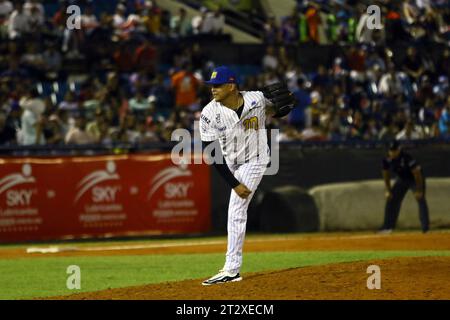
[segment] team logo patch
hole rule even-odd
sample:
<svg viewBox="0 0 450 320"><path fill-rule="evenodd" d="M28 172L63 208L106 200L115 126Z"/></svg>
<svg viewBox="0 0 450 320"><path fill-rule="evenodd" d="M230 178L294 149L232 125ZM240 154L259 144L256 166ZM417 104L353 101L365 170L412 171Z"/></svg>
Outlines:
<svg viewBox="0 0 450 320"><path fill-rule="evenodd" d="M211 79L215 79L217 75L217 73L218 72L214 71L211 76Z"/></svg>

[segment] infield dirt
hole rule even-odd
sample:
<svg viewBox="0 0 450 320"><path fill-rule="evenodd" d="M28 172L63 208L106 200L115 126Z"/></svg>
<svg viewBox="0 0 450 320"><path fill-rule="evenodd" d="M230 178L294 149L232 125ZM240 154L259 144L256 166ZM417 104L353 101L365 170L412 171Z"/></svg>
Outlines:
<svg viewBox="0 0 450 320"><path fill-rule="evenodd" d="M346 300L379 299L450 299L450 257L403 257L397 258L332 264L246 274L243 281L206 287L201 285L202 279L198 279L113 289L50 298L53 299L147 299L194 300L198 299L251 300L281 299L286 300L315 299L342 299ZM440 232L424 234L415 232L386 235L334 235L293 237L266 239L249 239L245 245L244 252L287 251L352 250L450 250L450 232ZM143 248L131 250L78 251L57 253L50 256L122 255L163 254L177 254L224 252L226 248L226 242L210 244L196 244L180 246ZM381 289L369 290L366 285L368 276L367 267L374 264L381 268ZM23 249L0 250L0 258L28 257L33 256L42 257L42 254L25 254Z"/></svg>

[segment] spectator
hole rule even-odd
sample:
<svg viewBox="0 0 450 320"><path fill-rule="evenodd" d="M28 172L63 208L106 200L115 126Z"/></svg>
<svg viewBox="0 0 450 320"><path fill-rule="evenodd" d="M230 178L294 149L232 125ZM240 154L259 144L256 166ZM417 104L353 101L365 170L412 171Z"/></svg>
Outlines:
<svg viewBox="0 0 450 320"><path fill-rule="evenodd" d="M380 80L378 85L378 89L381 94L391 96L403 94L403 90L402 81L400 75L396 71L393 65L389 65L388 70L388 72L382 76Z"/></svg>
<svg viewBox="0 0 450 320"><path fill-rule="evenodd" d="M184 8L180 8L178 14L179 15L174 15L171 19L170 26L171 30L174 35L183 37L189 35L191 32L191 21L188 19L186 10Z"/></svg>
<svg viewBox="0 0 450 320"><path fill-rule="evenodd" d="M142 144L154 142L159 142L159 138L155 131L147 124L147 120L143 119L139 119L137 123L137 130L136 130L138 134L134 137L133 143L137 143Z"/></svg>
<svg viewBox="0 0 450 320"><path fill-rule="evenodd" d="M79 103L76 99L74 91L68 90L65 95L63 101L61 101L58 107L59 109L68 111L71 113L73 113L79 111Z"/></svg>
<svg viewBox="0 0 450 320"><path fill-rule="evenodd" d="M264 43L271 45L278 44L281 40L281 34L280 29L276 21L274 16L270 16L267 21L264 25L264 33L263 35Z"/></svg>
<svg viewBox="0 0 450 320"><path fill-rule="evenodd" d="M83 14L79 17L81 28L84 32L84 34L88 36L98 27L99 27L99 22L94 12L92 4L88 4L85 8L85 10Z"/></svg>
<svg viewBox="0 0 450 320"><path fill-rule="evenodd" d="M396 136L396 140L409 140L422 139L423 135L420 129L416 126L412 120L408 120L405 125L404 129L399 132Z"/></svg>
<svg viewBox="0 0 450 320"><path fill-rule="evenodd" d="M18 139L19 138L18 133L20 133L21 127L21 120L22 110L20 107L19 102L15 101L11 101L9 107L6 111L7 116L6 121L6 126L8 126L14 129L16 133L16 140L18 144Z"/></svg>
<svg viewBox="0 0 450 320"><path fill-rule="evenodd" d="M9 18L8 25L8 33L10 39L15 39L20 38L27 34L30 30L30 25L29 16L24 12L23 8L23 4L19 1L15 3L14 10L11 14Z"/></svg>
<svg viewBox="0 0 450 320"><path fill-rule="evenodd" d="M436 116L434 108L434 103L432 99L426 99L424 104L419 110L418 114L419 124L423 126L425 131L425 133L429 135L431 133L430 128L431 130L432 125L436 123Z"/></svg>
<svg viewBox="0 0 450 320"><path fill-rule="evenodd" d="M112 139L114 142L127 143L134 143L139 135L138 131L136 129L136 120L135 116L131 113L127 113L124 117L121 118L120 126L112 132Z"/></svg>
<svg viewBox="0 0 450 320"><path fill-rule="evenodd" d="M120 3L119 3L116 8L115 14L113 16L113 26L118 34L122 33L121 32L121 30L124 26L126 21L126 7L124 4Z"/></svg>
<svg viewBox="0 0 450 320"><path fill-rule="evenodd" d="M150 41L148 39L144 39L143 43L137 48L135 52L133 62L134 60L134 67L138 70L144 71L150 73L155 73L156 57L156 49L152 46Z"/></svg>
<svg viewBox="0 0 450 320"><path fill-rule="evenodd" d="M60 73L62 65L62 57L58 50L56 48L56 44L51 43L48 47L44 52L42 57L45 70L47 73L47 78L52 79L59 78Z"/></svg>
<svg viewBox="0 0 450 320"><path fill-rule="evenodd" d="M310 94L305 90L304 85L304 78L298 78L297 83L297 89L293 93L296 99L297 103L296 108L293 109L289 115L289 120L288 118L289 123L299 129L303 129L305 125L305 111L307 107L311 104Z"/></svg>
<svg viewBox="0 0 450 320"><path fill-rule="evenodd" d="M44 72L46 68L43 55L39 49L37 43L31 42L26 45L26 52L22 55L21 60L21 64L26 67L29 72L37 77L41 77Z"/></svg>
<svg viewBox="0 0 450 320"><path fill-rule="evenodd" d="M421 13L420 12L419 8L414 4L414 0L407 0L402 2L402 10L403 16L405 20L408 25L412 25L418 21Z"/></svg>
<svg viewBox="0 0 450 320"><path fill-rule="evenodd" d="M3 24L7 20L11 13L14 9L13 5L11 1L4 0L0 0L0 29Z"/></svg>
<svg viewBox="0 0 450 320"><path fill-rule="evenodd" d="M439 120L439 127L440 135L445 138L449 138L450 136L450 96L449 98L448 96L446 105L443 110Z"/></svg>
<svg viewBox="0 0 450 320"><path fill-rule="evenodd" d="M53 114L54 115L50 115L48 119L44 118L43 133L46 140L46 144L53 145L59 145L64 143L64 138L62 129L58 120L57 116Z"/></svg>
<svg viewBox="0 0 450 320"><path fill-rule="evenodd" d="M295 44L298 40L298 23L296 15L287 16L281 25L281 36L284 44Z"/></svg>
<svg viewBox="0 0 450 320"><path fill-rule="evenodd" d="M10 82L19 83L19 82L29 78L29 74L26 69L25 69L21 67L17 56L11 56L9 59L9 68L0 74L0 79L1 79L6 82Z"/></svg>
<svg viewBox="0 0 450 320"><path fill-rule="evenodd" d="M283 126L281 131L278 137L278 141L294 141L299 140L301 136L295 126L287 125L285 126Z"/></svg>
<svg viewBox="0 0 450 320"><path fill-rule="evenodd" d="M320 127L320 122L318 118L312 120L312 122L311 127L305 129L301 131L300 138L303 141L322 141L326 140L326 138L323 133L321 128Z"/></svg>
<svg viewBox="0 0 450 320"><path fill-rule="evenodd" d="M379 135L379 130L378 126L377 121L374 117L371 117L367 122L367 124L364 129L364 134L363 138L366 140L377 140Z"/></svg>
<svg viewBox="0 0 450 320"><path fill-rule="evenodd" d="M168 33L164 30L165 26L162 25L162 13L160 9L158 8L153 8L148 10L147 16L146 16L142 18L142 22L146 28L147 32L151 35L158 37L163 36L164 33Z"/></svg>
<svg viewBox="0 0 450 320"><path fill-rule="evenodd" d="M115 50L113 54L113 57L115 68L118 72L123 73L128 73L132 71L137 60L137 57L130 52L130 49L126 42L120 42Z"/></svg>
<svg viewBox="0 0 450 320"><path fill-rule="evenodd" d="M173 89L175 93L175 103L177 108L194 108L197 100L197 92L199 85L199 80L195 76L192 71L192 66L188 65L187 67L173 74L171 80Z"/></svg>
<svg viewBox="0 0 450 320"><path fill-rule="evenodd" d="M32 31L34 37L40 34L45 25L45 10L43 5L36 0L32 0L30 1L26 1L24 5L23 10L28 17L30 31Z"/></svg>
<svg viewBox="0 0 450 320"><path fill-rule="evenodd" d="M319 10L319 5L313 2L311 2L305 14L308 26L308 33L310 41L317 43L317 44L320 43L319 34L319 29L321 22Z"/></svg>
<svg viewBox="0 0 450 320"><path fill-rule="evenodd" d="M108 124L106 120L105 114L101 109L97 109L95 112L95 119L87 124L86 128L86 132L92 137L96 143L104 143L111 142L107 139L108 137Z"/></svg>
<svg viewBox="0 0 450 320"><path fill-rule="evenodd" d="M129 109L133 112L137 112L149 110L151 106L150 101L144 97L142 90L138 90L135 97L131 98L129 101Z"/></svg>
<svg viewBox="0 0 450 320"><path fill-rule="evenodd" d="M32 16L39 20L41 26L44 23L45 19L45 9L44 5L37 0L28 0L24 2L23 8L24 12L29 16Z"/></svg>
<svg viewBox="0 0 450 320"><path fill-rule="evenodd" d="M69 129L65 137L65 144L92 144L96 142L96 138L90 134L86 129L86 119L82 112L79 112L75 119L75 124L73 128Z"/></svg>
<svg viewBox="0 0 450 320"><path fill-rule="evenodd" d="M45 138L43 132L43 124L42 115L45 110L45 105L43 101L39 96L37 90L33 89L32 91L20 99L20 105L24 110L21 117L21 129L18 140L21 145L45 144Z"/></svg>
<svg viewBox="0 0 450 320"><path fill-rule="evenodd" d="M276 70L278 66L278 59L276 55L275 56L275 51L273 46L268 46L266 50L266 53L263 58L262 65L265 71L266 70Z"/></svg>
<svg viewBox="0 0 450 320"><path fill-rule="evenodd" d="M402 61L403 69L409 77L410 77L411 81L416 81L420 78L424 71L423 65L422 61L420 57L417 53L417 49L413 47L409 47L407 50L407 54L403 62Z"/></svg>
<svg viewBox="0 0 450 320"><path fill-rule="evenodd" d="M12 127L7 124L7 115L2 111L0 111L0 145L4 145L15 144L17 143L16 138L16 132L15 128Z"/></svg>
<svg viewBox="0 0 450 320"><path fill-rule="evenodd" d="M200 11L200 15L197 15L192 18L191 22L192 30L193 34L198 34L202 33L203 29L203 25L208 11L207 8L203 7L201 7L199 11Z"/></svg>
<svg viewBox="0 0 450 320"><path fill-rule="evenodd" d="M212 24L211 33L214 34L221 34L223 33L223 29L225 25L225 17L222 12L220 8L219 8L212 13L211 12L212 18Z"/></svg>
<svg viewBox="0 0 450 320"><path fill-rule="evenodd" d="M366 69L366 56L367 48L364 46L362 46L358 48L356 47L351 47L348 52L348 65L350 69L356 71L360 72L364 72Z"/></svg>
<svg viewBox="0 0 450 320"><path fill-rule="evenodd" d="M397 6L393 4L392 6L388 7L386 14L386 23L385 21L386 29L386 43L396 43L404 41L409 41L411 37L407 32L404 27L404 23L400 13L401 9Z"/></svg>
<svg viewBox="0 0 450 320"><path fill-rule="evenodd" d="M395 125L393 121L389 119L388 119L386 120L385 120L384 124L379 134L379 140L387 141L391 141L395 140L397 133L398 129Z"/></svg>

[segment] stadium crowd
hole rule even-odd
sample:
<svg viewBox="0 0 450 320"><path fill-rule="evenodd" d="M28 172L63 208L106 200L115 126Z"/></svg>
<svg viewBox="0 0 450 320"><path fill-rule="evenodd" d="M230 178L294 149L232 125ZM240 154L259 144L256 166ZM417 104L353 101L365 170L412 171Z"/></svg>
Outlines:
<svg viewBox="0 0 450 320"><path fill-rule="evenodd" d="M450 43L450 6L447 0L411 0L401 1L379 0L375 1L339 0L332 1L324 0L309 1L305 0L297 0L297 5L290 16L283 17L278 21L274 16L268 17L264 27L264 38L266 43L275 44L281 44L312 43L325 45L330 44L345 44L364 43L377 45L392 44L400 42L407 42L416 44L433 42ZM379 19L374 19L376 13L379 13ZM379 25L374 28L374 24Z"/></svg>
<svg viewBox="0 0 450 320"><path fill-rule="evenodd" d="M224 19L219 10L215 12L202 9L201 15L187 20L185 10L173 13L160 9L155 1L120 1L112 14L95 14L92 4L84 4L82 14L78 17L81 29L70 29L65 26L70 15L66 14L67 1L51 16L45 13L45 8L39 1L31 0L23 3L0 0L0 145L40 145L134 143L160 142L169 141L172 131L177 128L188 128L192 130L201 110L211 99L209 89L202 82L210 73L215 61L208 56L198 43L179 47L171 58L170 68L161 70L159 46L161 39L179 39L198 34L219 34L223 32ZM410 37L404 38L410 46L401 62L395 62L394 53L386 43L381 44L372 40L380 38L376 33L369 36L370 41L361 41L357 28L351 32L344 27L331 31L325 28L325 34L343 35L331 41L346 44L328 65L321 65L313 72L305 72L285 48L305 35L288 35L287 28L268 21L276 27L276 32L265 29L266 51L257 74L246 76L240 87L244 90L251 90L280 80L288 82L297 99L298 105L289 116L281 120L271 119L270 128L281 128L280 140L326 141L412 139L450 137L450 49L444 40L444 49L437 60L415 47L421 44ZM441 42L449 34L424 23L427 41ZM296 18L312 9L329 8L317 1L306 5L300 1ZM398 14L403 25L417 24L423 15L413 15L411 24L402 6ZM307 18L306 40L324 44L319 36L314 38ZM435 5L434 9L448 26L448 10ZM79 70L68 68L67 60L89 71L79 76ZM339 17L339 8L346 8L348 3L336 4L332 13ZM412 11L424 12L412 1L408 1ZM383 21L385 34L382 38L387 38L387 22ZM316 34L323 34L318 24ZM357 41L348 38L351 33ZM292 16L282 21L291 21Z"/></svg>

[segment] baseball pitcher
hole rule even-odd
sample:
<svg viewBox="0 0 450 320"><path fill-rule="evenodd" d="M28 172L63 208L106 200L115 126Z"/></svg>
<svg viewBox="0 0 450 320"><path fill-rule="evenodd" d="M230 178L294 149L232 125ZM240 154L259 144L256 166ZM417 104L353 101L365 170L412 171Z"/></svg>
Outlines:
<svg viewBox="0 0 450 320"><path fill-rule="evenodd" d="M242 252L246 228L248 206L259 184L270 161L270 157L265 126L266 115L277 117L282 117L288 114L294 106L295 100L285 84L277 83L266 87L261 91L240 91L235 73L225 65L217 68L212 72L210 80L205 82L210 86L213 99L202 111L200 121L200 130L202 143L204 148L214 142L218 141L222 154L222 161L215 161L213 164L221 175L232 189L228 209L228 222L227 227L228 239L225 265L219 273L204 281L202 285L210 285L219 283L241 281L240 269L242 264ZM217 159L213 153L210 155Z"/></svg>

